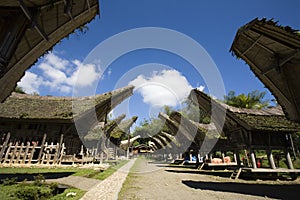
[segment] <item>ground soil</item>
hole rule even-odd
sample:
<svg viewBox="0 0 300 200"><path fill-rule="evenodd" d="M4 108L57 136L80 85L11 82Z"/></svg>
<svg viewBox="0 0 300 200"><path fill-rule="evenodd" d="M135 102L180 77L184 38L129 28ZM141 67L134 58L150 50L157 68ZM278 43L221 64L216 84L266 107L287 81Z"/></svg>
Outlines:
<svg viewBox="0 0 300 200"><path fill-rule="evenodd" d="M165 164L156 163L145 159L137 159L128 176L119 195L119 199L124 200L130 199L145 200L158 200L162 199L167 200L187 199L191 200L208 199L229 199L231 200L236 199L240 200L269 199L300 199L300 183L299 179L292 181L279 181L245 180L233 180L228 178L204 174L197 170L184 168L176 166L169 166Z"/></svg>

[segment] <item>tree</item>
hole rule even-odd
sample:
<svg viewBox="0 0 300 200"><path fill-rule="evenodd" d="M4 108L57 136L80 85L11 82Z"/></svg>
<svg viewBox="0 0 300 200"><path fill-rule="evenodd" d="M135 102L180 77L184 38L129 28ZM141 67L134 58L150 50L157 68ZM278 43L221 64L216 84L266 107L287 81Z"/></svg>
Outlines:
<svg viewBox="0 0 300 200"><path fill-rule="evenodd" d="M235 92L233 91L229 91L228 95L225 95L224 98L224 103L228 104L228 105L240 108L246 108L250 109L252 108L257 109L261 109L266 107L269 106L269 100L264 100L264 99L266 92L261 92L257 90L256 90L247 94L247 95L243 93L236 96Z"/></svg>
<svg viewBox="0 0 300 200"><path fill-rule="evenodd" d="M182 109L181 109L177 111L185 117L195 122L203 123L206 124L210 123L210 117L205 111L201 109L197 106L192 103L189 99L188 99L184 101L184 105Z"/></svg>
<svg viewBox="0 0 300 200"><path fill-rule="evenodd" d="M24 94L26 94L26 93L22 87L18 86L17 85L14 91L17 93Z"/></svg>

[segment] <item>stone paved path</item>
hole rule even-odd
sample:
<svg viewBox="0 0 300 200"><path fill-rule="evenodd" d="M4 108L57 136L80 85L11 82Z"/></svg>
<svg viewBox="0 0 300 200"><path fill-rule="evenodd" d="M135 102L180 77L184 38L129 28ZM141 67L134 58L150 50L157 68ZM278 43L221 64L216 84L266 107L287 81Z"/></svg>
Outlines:
<svg viewBox="0 0 300 200"><path fill-rule="evenodd" d="M125 165L119 169L114 173L110 176L93 187L80 199L83 200L117 200L118 198L118 193L119 193L126 178L128 174L130 169L134 163L136 159L132 159Z"/></svg>
<svg viewBox="0 0 300 200"><path fill-rule="evenodd" d="M98 180L90 178L83 177L77 176L67 176L69 177L60 178L51 180L51 179L46 180L46 182L50 183L53 182L59 183L65 185L66 185L80 189L86 191L90 190L93 187L98 184L102 182L101 180Z"/></svg>

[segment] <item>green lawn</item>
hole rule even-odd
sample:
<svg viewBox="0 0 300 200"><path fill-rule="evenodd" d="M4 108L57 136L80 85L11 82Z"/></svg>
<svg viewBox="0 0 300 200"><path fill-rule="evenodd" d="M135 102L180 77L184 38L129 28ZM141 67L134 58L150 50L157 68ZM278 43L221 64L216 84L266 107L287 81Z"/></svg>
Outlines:
<svg viewBox="0 0 300 200"><path fill-rule="evenodd" d="M60 167L56 168L50 167L52 168L38 168L34 167L26 168L16 168L10 167L0 168L0 174L33 174L54 173L74 173L71 175L76 176L81 176L91 178L95 178L101 180L105 179L113 173L119 168L124 165L128 162L127 160L118 161L118 162L116 166L111 166L107 169L103 171L97 171L93 169L82 169L75 167L70 167L62 168Z"/></svg>
<svg viewBox="0 0 300 200"><path fill-rule="evenodd" d="M1 199L10 200L41 200L45 199L54 200L65 200L63 199L77 200L81 198L85 193L85 191L75 188L70 188L66 189L63 193L55 195L52 194L53 190L51 185L41 184L43 185L36 185L32 183L31 184L25 183L21 183L19 184L15 184L7 185L1 184L0 187L0 195Z"/></svg>
<svg viewBox="0 0 300 200"><path fill-rule="evenodd" d="M3 184L0 184L0 199L11 200L16 200L25 199L32 200L39 199L61 200L67 199L74 200L79 200L84 194L86 192L76 188L70 188L66 189L63 193L53 196L52 193L53 189L53 185L41 184L32 183L28 183L25 181L21 183L16 183L15 179L6 179ZM32 174L37 176L42 173L53 173L72 172L74 176L81 176L103 180L113 174L118 169L124 165L129 161L124 160L123 161L119 161L116 165L112 165L107 169L103 171L96 171L92 169L80 169L75 167L59 168L11 168L0 168L0 174L16 174L16 178L18 174Z"/></svg>

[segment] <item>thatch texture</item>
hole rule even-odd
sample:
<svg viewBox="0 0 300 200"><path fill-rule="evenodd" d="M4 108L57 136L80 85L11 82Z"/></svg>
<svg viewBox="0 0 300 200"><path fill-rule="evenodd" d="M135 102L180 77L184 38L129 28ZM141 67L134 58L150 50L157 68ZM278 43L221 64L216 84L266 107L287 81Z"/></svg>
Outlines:
<svg viewBox="0 0 300 200"><path fill-rule="evenodd" d="M90 130L86 136L84 136L84 140L87 141L92 141L96 140L97 141L101 139L101 138L105 136L108 137L111 133L121 122L126 116L127 115L123 114L118 117L117 118L107 122L106 126L105 123L106 122L101 122L97 125L91 130Z"/></svg>
<svg viewBox="0 0 300 200"><path fill-rule="evenodd" d="M264 84L272 93L276 98L276 99L283 109L288 119L295 121L300 122L300 87L299 83L300 75L300 32L295 30L288 26L284 27L271 20L261 19L263 20L255 19L254 20L245 25L238 30L232 45L231 51L236 57L241 58L248 64L253 72Z"/></svg>
<svg viewBox="0 0 300 200"><path fill-rule="evenodd" d="M277 131L284 132L291 132L300 131L300 124L291 121L287 119L284 115L280 107L274 107L263 109L250 109L236 108L216 101L212 99L206 94L194 88L188 98L202 109L209 113L211 112L211 105L213 104L215 105L214 109L221 108L226 109L226 114L224 127L223 131L225 132L240 126L248 130L262 131L279 132Z"/></svg>
<svg viewBox="0 0 300 200"><path fill-rule="evenodd" d="M132 118L122 121L116 128L111 131L110 136L111 137L116 139L120 139L123 136L127 134L128 134L129 130L134 123L135 123L138 118L137 116L133 116Z"/></svg>
<svg viewBox="0 0 300 200"><path fill-rule="evenodd" d="M36 62L39 57L52 48L55 44L78 28L82 28L87 23L91 21L99 12L99 5L98 0L78 0L74 1L70 0L20 0L16 1L6 0L1 0L0 3L0 88L1 92L0 97L0 102L2 102L9 96L16 86L17 82L21 79L27 69Z"/></svg>
<svg viewBox="0 0 300 200"><path fill-rule="evenodd" d="M90 110L100 114L98 120L103 120L103 117L114 107L121 102L126 98L132 94L133 90L133 86L129 86L114 91L98 95L91 97L74 98L68 97L58 97L36 96L32 95L22 94L13 93L5 102L0 104L0 119L14 119L47 120L67 120L72 121L74 118L78 119L84 117L89 114ZM72 105L73 103L79 101L80 109L73 109Z"/></svg>

